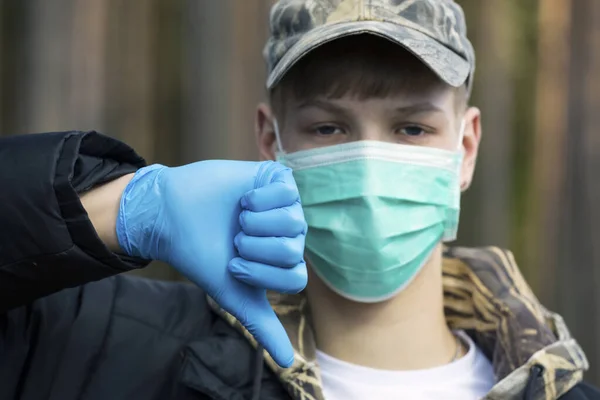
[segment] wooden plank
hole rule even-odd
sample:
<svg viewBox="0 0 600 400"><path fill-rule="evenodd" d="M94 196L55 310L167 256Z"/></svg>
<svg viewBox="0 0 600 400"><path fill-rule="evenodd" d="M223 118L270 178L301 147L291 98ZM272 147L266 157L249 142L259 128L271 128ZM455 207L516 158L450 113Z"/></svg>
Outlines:
<svg viewBox="0 0 600 400"><path fill-rule="evenodd" d="M564 175L563 167L565 158L565 133L567 129L567 104L565 95L568 91L569 84L568 79L571 18L571 0L539 1L538 30L538 61L534 139L531 177L529 181L532 189L529 201L527 227L527 237L532 247L524 261L528 265L536 266L537 272L530 280L539 295L549 308L556 308L556 277L558 266L558 258L555 250L559 248L559 221L557 216L561 214L561 202L560 197Z"/></svg>
<svg viewBox="0 0 600 400"><path fill-rule="evenodd" d="M190 162L202 159L217 158L227 158L227 132L229 132L229 121L236 117L228 112L231 63L228 46L231 41L231 31L227 16L231 13L231 5L229 1L193 0L186 0L184 7L183 33L184 41L184 67L182 73L182 83L184 90L184 97L182 137L182 162Z"/></svg>
<svg viewBox="0 0 600 400"><path fill-rule="evenodd" d="M211 158L255 159L257 155L253 137L254 112L257 101L263 96L264 78L264 69L261 56L262 48L266 37L268 6L264 0L249 0L241 3L235 0L209 1L187 0L184 25L185 56L183 77L184 97L184 116L182 162Z"/></svg>
<svg viewBox="0 0 600 400"><path fill-rule="evenodd" d="M599 32L597 25L600 21L599 7L596 0L579 0L572 3L572 20L578 22L572 27L568 102L569 118L566 133L565 146L568 154L566 166L566 177L561 193L564 200L564 206L561 211L563 218L561 225L559 255L560 264L557 276L562 287L556 288L559 299L559 311L567 316L571 330L588 355L591 361L591 368L588 377L595 382L600 382L600 369L597 364L600 359L600 346L597 339L600 334L600 322L595 307L600 301L598 290L600 262L598 248L600 241L598 203L600 192L597 175L600 164L600 142L597 137L598 130L600 99L597 92L600 88L600 76L598 72L600 67Z"/></svg>
<svg viewBox="0 0 600 400"><path fill-rule="evenodd" d="M471 195L472 202L476 203L477 212L469 233L469 245L492 245L510 247L511 197L511 171L512 123L513 71L512 60L515 44L515 30L513 26L504 22L515 20L513 2L502 0L489 0L478 4L477 18L470 20L478 25L475 29L477 33L477 45L480 50L477 54L477 71L475 76L476 104L481 109L483 131L479 158Z"/></svg>
<svg viewBox="0 0 600 400"><path fill-rule="evenodd" d="M600 180L596 178L600 167L600 137L598 133L600 129L600 84L600 2L592 0L589 4L590 25L588 31L588 47L587 57L588 63L584 78L586 116L584 122L584 148L586 152L587 165L586 184L588 191L586 198L592 206L590 210L591 214L589 220L591 224L593 243L600 243ZM593 246L592 261L591 266L595 276L596 287L600 287L600 246ZM600 309L598 302L596 309Z"/></svg>
<svg viewBox="0 0 600 400"><path fill-rule="evenodd" d="M597 176L600 169L600 137L599 133L600 125L600 91L600 1L588 2L590 17L588 31L588 61L587 70L584 75L585 99L586 114L584 122L584 145L586 164L586 171L584 183L586 190L583 198L587 203L585 219L587 229L583 228L579 235L587 238L589 251L587 260L583 260L593 284L589 295L593 295L593 300L587 304L588 309L580 311L594 314L594 336L590 338L590 346L594 347L587 351L592 363L592 368L588 376L598 385L600 384L600 344L598 340L600 333L600 317L597 312L600 308L600 295L597 290L600 286L600 181ZM590 318L588 313L584 318Z"/></svg>
<svg viewBox="0 0 600 400"><path fill-rule="evenodd" d="M26 83L28 79L27 56L30 40L27 29L28 27L26 23L28 13L31 9L31 3L16 1L12 1L2 4L2 36L0 40L2 47L0 55L2 72L0 76L2 83L1 95L3 103L0 107L1 118L0 125L0 134L8 135L27 131L26 100ZM21 38L15 41L14 38Z"/></svg>
<svg viewBox="0 0 600 400"><path fill-rule="evenodd" d="M107 62L108 8L110 4L108 0L73 0L73 21L70 36L71 48L70 63L71 67L69 91L67 100L68 108L68 120L73 128L81 130L95 130L104 131L105 124L104 117L104 110L106 102L105 92L107 75L105 69Z"/></svg>
<svg viewBox="0 0 600 400"><path fill-rule="evenodd" d="M68 101L71 69L69 63L64 61L70 59L70 36L72 32L73 15L72 0L58 0L50 2L43 0L31 0L27 5L29 28L25 37L26 48L26 81L22 83L25 91L24 124L20 128L27 132L42 132L46 131L76 129L68 121Z"/></svg>
<svg viewBox="0 0 600 400"><path fill-rule="evenodd" d="M233 32L230 45L230 58L233 62L230 91L230 102L229 109L236 117L231 119L228 146L228 152L232 158L241 159L258 159L258 153L254 132L254 121L258 102L265 98L266 69L261 52L268 37L268 16L270 4L262 0L248 0L242 3L238 2L233 9L231 25Z"/></svg>
<svg viewBox="0 0 600 400"><path fill-rule="evenodd" d="M183 91L181 75L183 64L183 33L181 28L184 10L184 0L171 0L169 1L158 1L153 38L155 53L155 93L153 107L155 138L154 160L159 163L172 166L178 164L180 159L182 137L181 132L183 124L182 117L182 97Z"/></svg>
<svg viewBox="0 0 600 400"><path fill-rule="evenodd" d="M154 128L153 101L155 94L155 52L153 31L157 17L155 0L134 2L126 0L110 0L108 22L108 39L106 63L107 88L106 119L105 130L130 144L143 156L151 162L154 157Z"/></svg>

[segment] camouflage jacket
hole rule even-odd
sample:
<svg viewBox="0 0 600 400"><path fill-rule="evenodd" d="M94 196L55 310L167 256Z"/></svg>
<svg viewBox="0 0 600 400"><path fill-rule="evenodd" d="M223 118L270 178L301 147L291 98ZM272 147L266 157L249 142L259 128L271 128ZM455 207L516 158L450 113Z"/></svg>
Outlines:
<svg viewBox="0 0 600 400"><path fill-rule="evenodd" d="M581 348L571 336L562 318L544 308L536 298L522 276L510 252L496 248L447 248L444 253L443 270L446 318L451 329L464 329L492 362L498 382L487 395L485 400L508 399L557 399L573 388L582 380L584 371L588 368L588 362ZM288 369L279 368L265 351L263 355L268 365L294 399L324 400L316 357L316 348L308 314L307 301L303 295L280 295L270 294L270 301L276 313L282 322L295 348L296 356L294 365ZM256 347L256 343L252 336L234 317L220 309L215 303L211 302L212 307Z"/></svg>

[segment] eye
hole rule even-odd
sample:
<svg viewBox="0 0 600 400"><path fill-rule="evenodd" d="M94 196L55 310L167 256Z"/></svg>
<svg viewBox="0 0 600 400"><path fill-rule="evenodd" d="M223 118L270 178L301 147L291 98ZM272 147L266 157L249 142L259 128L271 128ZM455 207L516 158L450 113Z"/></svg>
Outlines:
<svg viewBox="0 0 600 400"><path fill-rule="evenodd" d="M313 130L319 135L326 136L330 136L336 134L343 133L343 130L336 126L332 125L320 125L322 126L318 126Z"/></svg>
<svg viewBox="0 0 600 400"><path fill-rule="evenodd" d="M407 136L411 136L413 137L420 136L426 133L425 129L421 128L423 127L416 126L412 125L414 126L406 126L400 129L399 130L400 133Z"/></svg>

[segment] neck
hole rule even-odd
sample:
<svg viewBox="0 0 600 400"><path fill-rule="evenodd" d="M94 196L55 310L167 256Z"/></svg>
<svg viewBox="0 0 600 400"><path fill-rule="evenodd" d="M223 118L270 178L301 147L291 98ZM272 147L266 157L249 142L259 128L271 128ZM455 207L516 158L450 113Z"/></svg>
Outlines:
<svg viewBox="0 0 600 400"><path fill-rule="evenodd" d="M317 347L326 354L347 362L372 368L390 370L413 370L430 368L450 363L457 350L457 341L447 325L444 316L441 266L442 260L440 245L426 264L408 287L392 299L383 302L372 304L358 303L341 297L330 290L312 273L310 277L307 294L310 305Z"/></svg>

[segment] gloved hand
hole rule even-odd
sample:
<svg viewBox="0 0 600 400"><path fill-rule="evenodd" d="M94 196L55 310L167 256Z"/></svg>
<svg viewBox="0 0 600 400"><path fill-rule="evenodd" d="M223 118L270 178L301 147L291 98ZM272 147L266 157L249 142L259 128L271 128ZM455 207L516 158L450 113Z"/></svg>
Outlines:
<svg viewBox="0 0 600 400"><path fill-rule="evenodd" d="M303 215L298 192L291 170L275 162L204 161L170 169L161 165L154 165L138 170L123 193L117 223L117 235L120 245L128 255L166 262L203 289L222 307L237 318L265 348L279 365L286 368L293 363L293 350L288 337L266 298L266 289L282 292L294 293L302 290L308 281L303 255L307 226Z"/></svg>

